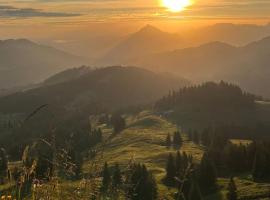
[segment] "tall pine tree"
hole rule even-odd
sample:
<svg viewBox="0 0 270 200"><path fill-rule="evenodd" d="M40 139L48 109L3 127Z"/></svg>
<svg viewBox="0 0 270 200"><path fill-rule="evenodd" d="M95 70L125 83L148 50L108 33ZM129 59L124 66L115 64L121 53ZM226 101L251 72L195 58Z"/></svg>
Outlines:
<svg viewBox="0 0 270 200"><path fill-rule="evenodd" d="M230 179L230 183L229 181L228 187L227 200L237 200L237 189L236 185L234 181L234 179L232 176Z"/></svg>
<svg viewBox="0 0 270 200"><path fill-rule="evenodd" d="M106 161L103 168L102 177L102 186L101 188L102 192L106 193L108 190L110 186L111 182L111 177L107 162Z"/></svg>
<svg viewBox="0 0 270 200"><path fill-rule="evenodd" d="M0 184L3 184L4 182L5 177L6 179L8 166L8 161L7 157L6 152L2 147L0 150Z"/></svg>
<svg viewBox="0 0 270 200"><path fill-rule="evenodd" d="M183 142L181 135L179 131L176 131L174 134L173 138L173 142L174 146L179 148L180 147L182 146L182 142Z"/></svg>
<svg viewBox="0 0 270 200"><path fill-rule="evenodd" d="M119 187L122 183L122 177L120 168L117 162L114 167L114 171L112 177L112 186L115 188Z"/></svg>
<svg viewBox="0 0 270 200"><path fill-rule="evenodd" d="M166 145L168 148L171 147L172 143L171 138L171 136L169 132L166 138Z"/></svg>
<svg viewBox="0 0 270 200"><path fill-rule="evenodd" d="M216 170L215 166L213 162L209 156L208 153L204 153L201 162L199 166L199 172L198 170L199 175L199 179L200 187L204 193L208 193L216 189L216 179L217 175L216 174Z"/></svg>
<svg viewBox="0 0 270 200"><path fill-rule="evenodd" d="M174 183L175 175L176 177L176 172L175 161L173 155L170 153L168 157L166 169L166 178L165 178L167 182L171 184Z"/></svg>

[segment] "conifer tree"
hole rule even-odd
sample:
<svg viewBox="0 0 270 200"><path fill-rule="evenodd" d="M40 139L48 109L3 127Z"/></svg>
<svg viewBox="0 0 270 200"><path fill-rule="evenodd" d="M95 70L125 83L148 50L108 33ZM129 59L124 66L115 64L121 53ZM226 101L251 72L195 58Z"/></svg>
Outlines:
<svg viewBox="0 0 270 200"><path fill-rule="evenodd" d="M153 200L157 199L157 185L155 180L153 176L147 169L145 165L135 164L133 167L132 174L128 182L129 187L128 192L128 199L135 200L149 200L149 199Z"/></svg>
<svg viewBox="0 0 270 200"><path fill-rule="evenodd" d="M112 124L114 129L114 133L116 134L120 132L125 129L126 126L126 122L124 118L119 114L114 114L113 116L112 114L111 121Z"/></svg>
<svg viewBox="0 0 270 200"><path fill-rule="evenodd" d="M204 193L207 193L216 188L216 170L214 164L208 154L209 153L204 153L199 168L199 180L200 186Z"/></svg>
<svg viewBox="0 0 270 200"><path fill-rule="evenodd" d="M173 183L174 181L174 179L176 175L176 171L174 158L172 154L170 153L168 157L166 169L166 179L169 183Z"/></svg>
<svg viewBox="0 0 270 200"><path fill-rule="evenodd" d="M182 138L179 131L177 131L174 133L173 140L173 144L178 147L181 147L183 140L182 142Z"/></svg>
<svg viewBox="0 0 270 200"><path fill-rule="evenodd" d="M171 147L172 141L171 140L171 136L169 132L166 138L166 145L168 148Z"/></svg>
<svg viewBox="0 0 270 200"><path fill-rule="evenodd" d="M107 162L105 162L103 169L102 176L103 180L102 178L102 186L101 188L104 193L107 192L108 188L109 189L111 181L111 178L110 171L109 171Z"/></svg>
<svg viewBox="0 0 270 200"><path fill-rule="evenodd" d="M191 185L190 192L189 190L188 200L202 200L202 196L199 186L194 177L190 178L192 179L191 182L192 182Z"/></svg>
<svg viewBox="0 0 270 200"><path fill-rule="evenodd" d="M232 176L230 179L230 183L229 181L228 187L227 200L237 200L237 189L236 185L234 181L234 179Z"/></svg>
<svg viewBox="0 0 270 200"><path fill-rule="evenodd" d="M8 161L7 157L6 152L2 147L0 150L0 184L3 184L4 182L4 180L7 175L8 165Z"/></svg>
<svg viewBox="0 0 270 200"><path fill-rule="evenodd" d="M114 167L114 172L112 176L112 185L115 189L116 188L122 184L122 177L120 168L117 162Z"/></svg>
<svg viewBox="0 0 270 200"><path fill-rule="evenodd" d="M177 177L181 177L183 170L183 166L181 153L178 151L177 151L175 159L175 163L176 173Z"/></svg>

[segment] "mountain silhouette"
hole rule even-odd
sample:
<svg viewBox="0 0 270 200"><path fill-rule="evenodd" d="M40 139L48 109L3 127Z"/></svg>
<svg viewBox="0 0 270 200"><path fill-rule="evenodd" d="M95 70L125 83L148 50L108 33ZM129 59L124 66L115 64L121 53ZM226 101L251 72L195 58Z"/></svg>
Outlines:
<svg viewBox="0 0 270 200"><path fill-rule="evenodd" d="M0 41L0 89L31 84L39 82L57 72L61 71L70 67L76 66L85 62L83 58L78 57L64 52L51 47L38 44L26 39L11 39L7 40Z"/></svg>

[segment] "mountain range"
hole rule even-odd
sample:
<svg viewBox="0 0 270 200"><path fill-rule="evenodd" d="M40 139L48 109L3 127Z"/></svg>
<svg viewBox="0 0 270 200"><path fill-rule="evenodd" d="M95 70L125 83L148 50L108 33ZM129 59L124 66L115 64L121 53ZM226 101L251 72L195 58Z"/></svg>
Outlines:
<svg viewBox="0 0 270 200"><path fill-rule="evenodd" d="M270 97L270 91L264 87L270 84L269 76L270 72L269 64L270 60L270 36L263 39L241 47L237 47L221 42L212 42L196 47L182 49L160 53L142 57L128 62L127 64L133 64L155 70L170 72L178 74L190 80L197 82L223 80L233 82L240 85L244 89L259 95Z"/></svg>
<svg viewBox="0 0 270 200"><path fill-rule="evenodd" d="M264 25L248 24L242 24L221 23L199 28L196 28L179 33L183 38L183 40L188 41L189 45L197 46L201 44L208 43L212 41L218 41L226 43L237 46L243 46L247 44L257 40L262 39L270 35L270 23Z"/></svg>
<svg viewBox="0 0 270 200"><path fill-rule="evenodd" d="M128 36L125 40L121 41L116 45L109 50L105 55L96 61L95 65L118 65L124 63L128 60L134 58L155 53L171 50L184 47L184 42L178 34L174 34L162 31L155 27L150 25L147 25L138 31Z"/></svg>
<svg viewBox="0 0 270 200"><path fill-rule="evenodd" d="M66 71L48 79L37 88L20 92L0 98L0 109L1 113L28 113L40 106L45 104L58 110L63 112L68 111L77 111L84 110L90 113L100 109L107 109L112 110L132 106L150 103L166 94L172 89L176 89L190 84L190 82L184 79L178 78L165 73L155 73L147 70L134 67L109 67L87 71L86 68L79 68Z"/></svg>
<svg viewBox="0 0 270 200"><path fill-rule="evenodd" d="M41 45L25 39L10 39L1 41L0 42L0 89L10 88L15 87L27 85L40 82L41 81L56 73L71 67L77 66L82 64L86 62L83 58L69 54L67 53L48 46Z"/></svg>

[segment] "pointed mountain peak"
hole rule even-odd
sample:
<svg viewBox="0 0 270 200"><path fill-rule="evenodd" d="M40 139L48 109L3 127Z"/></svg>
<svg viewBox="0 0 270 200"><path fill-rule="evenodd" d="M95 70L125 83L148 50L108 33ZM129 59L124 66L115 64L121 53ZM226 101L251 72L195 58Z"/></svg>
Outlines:
<svg viewBox="0 0 270 200"><path fill-rule="evenodd" d="M149 25L147 25L140 29L137 33L144 34L153 34L160 33L158 34L163 33L164 33L164 32L157 28L153 26L148 24Z"/></svg>

